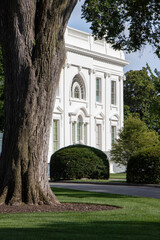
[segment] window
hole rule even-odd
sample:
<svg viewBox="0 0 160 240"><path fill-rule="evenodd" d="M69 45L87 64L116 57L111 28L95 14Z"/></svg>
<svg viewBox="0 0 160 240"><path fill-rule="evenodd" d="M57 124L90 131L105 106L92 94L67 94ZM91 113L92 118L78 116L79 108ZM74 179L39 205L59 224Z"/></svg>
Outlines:
<svg viewBox="0 0 160 240"><path fill-rule="evenodd" d="M83 121L81 116L78 116L77 129L77 142L80 143L83 138L82 131L82 129Z"/></svg>
<svg viewBox="0 0 160 240"><path fill-rule="evenodd" d="M102 95L101 88L101 78L96 78L96 102L101 102L101 93Z"/></svg>
<svg viewBox="0 0 160 240"><path fill-rule="evenodd" d="M79 115L77 121L78 122L72 122L72 144L86 144L87 146L87 137L88 139L87 132L87 123L84 123L83 118L81 115Z"/></svg>
<svg viewBox="0 0 160 240"><path fill-rule="evenodd" d="M71 97L74 98L81 99L85 100L86 98L86 94L84 82L81 76L80 75L76 75L73 80L72 82L71 91Z"/></svg>
<svg viewBox="0 0 160 240"><path fill-rule="evenodd" d="M54 152L58 150L59 148L59 120L53 120L53 150Z"/></svg>
<svg viewBox="0 0 160 240"><path fill-rule="evenodd" d="M79 87L77 85L74 90L74 98L78 98L79 99L80 98L80 94Z"/></svg>
<svg viewBox="0 0 160 240"><path fill-rule="evenodd" d="M84 144L87 145L87 124L84 124Z"/></svg>
<svg viewBox="0 0 160 240"><path fill-rule="evenodd" d="M111 126L111 144L115 143L116 135L116 126Z"/></svg>
<svg viewBox="0 0 160 240"><path fill-rule="evenodd" d="M116 81L111 81L111 104L116 105Z"/></svg>
<svg viewBox="0 0 160 240"><path fill-rule="evenodd" d="M74 123L76 122L72 123L72 141L74 145L76 141L75 133L75 130L76 124Z"/></svg>
<svg viewBox="0 0 160 240"><path fill-rule="evenodd" d="M99 149L103 148L102 147L102 129L101 124L97 124L96 127L96 147Z"/></svg>

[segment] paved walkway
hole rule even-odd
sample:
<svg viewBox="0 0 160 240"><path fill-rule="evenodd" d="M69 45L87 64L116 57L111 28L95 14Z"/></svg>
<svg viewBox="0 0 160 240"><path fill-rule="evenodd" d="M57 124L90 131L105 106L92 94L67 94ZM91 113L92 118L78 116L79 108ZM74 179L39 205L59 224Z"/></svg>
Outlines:
<svg viewBox="0 0 160 240"><path fill-rule="evenodd" d="M104 184L106 185L100 184L91 184L73 183L50 183L51 187L64 188L77 190L81 190L93 192L100 192L118 194L125 195L142 197L146 197L160 199L160 188L156 187L141 186L137 186L119 185L111 185Z"/></svg>

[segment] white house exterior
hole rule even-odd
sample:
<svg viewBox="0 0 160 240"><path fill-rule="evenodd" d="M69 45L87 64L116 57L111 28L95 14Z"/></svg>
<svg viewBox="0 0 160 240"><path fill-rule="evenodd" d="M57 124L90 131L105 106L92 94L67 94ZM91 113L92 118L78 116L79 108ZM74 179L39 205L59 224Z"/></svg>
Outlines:
<svg viewBox="0 0 160 240"><path fill-rule="evenodd" d="M50 161L50 156L58 149L69 145L79 143L84 144L98 148L107 153L111 150L112 143L117 136L118 132L123 126L123 87L124 73L123 68L129 63L125 59L122 51L116 51L108 44L103 40L95 40L90 34L77 30L68 27L65 35L67 56L65 65L62 71L54 109L50 137L49 152L48 161ZM117 172L116 165L110 162L110 172Z"/></svg>
<svg viewBox="0 0 160 240"><path fill-rule="evenodd" d="M68 27L65 34L67 57L65 65L62 71L56 98L50 134L50 138L48 160L50 163L50 158L53 153L59 149L68 145L80 143L95 147L100 149L108 154L111 149L112 143L117 136L119 131L123 126L123 89L124 73L123 68L129 63L125 59L122 51L116 51L108 44L103 40L95 40L90 34L77 30ZM117 168L116 164L110 161L110 172L124 171L124 168ZM1 153L2 134L0 134L0 151Z"/></svg>

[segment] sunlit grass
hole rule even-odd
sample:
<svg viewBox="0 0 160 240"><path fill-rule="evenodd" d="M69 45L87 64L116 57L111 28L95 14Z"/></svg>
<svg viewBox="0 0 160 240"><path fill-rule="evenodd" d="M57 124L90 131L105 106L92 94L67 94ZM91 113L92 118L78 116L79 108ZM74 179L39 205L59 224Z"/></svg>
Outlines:
<svg viewBox="0 0 160 240"><path fill-rule="evenodd" d="M160 201L157 199L132 197L128 196L110 194L79 191L55 188L53 189L60 202L83 202L114 205L122 207L121 209L108 211L94 212L68 212L46 213L42 213L0 214L0 239L7 240L76 240L104 240L126 240L124 239L133 240L159 240L160 232Z"/></svg>
<svg viewBox="0 0 160 240"><path fill-rule="evenodd" d="M126 180L126 173L113 173L115 174L110 174L110 179L121 179Z"/></svg>
<svg viewBox="0 0 160 240"><path fill-rule="evenodd" d="M104 179L86 179L88 178L79 179L67 180L72 182L74 182L72 181L77 182L95 182L100 183L115 182L125 182L126 180L126 173L112 173L114 174L110 174L110 176L108 180Z"/></svg>

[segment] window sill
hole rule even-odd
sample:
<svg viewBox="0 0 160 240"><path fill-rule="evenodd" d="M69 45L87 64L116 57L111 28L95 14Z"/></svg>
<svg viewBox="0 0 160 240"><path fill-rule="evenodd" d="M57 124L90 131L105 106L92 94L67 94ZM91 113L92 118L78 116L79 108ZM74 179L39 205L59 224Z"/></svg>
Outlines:
<svg viewBox="0 0 160 240"><path fill-rule="evenodd" d="M71 98L69 99L70 105L74 102L77 103L82 103L87 104L87 101L82 99L76 99Z"/></svg>
<svg viewBox="0 0 160 240"><path fill-rule="evenodd" d="M56 101L57 99L60 103L61 101L61 97L60 96L56 96Z"/></svg>
<svg viewBox="0 0 160 240"><path fill-rule="evenodd" d="M113 104L111 104L110 107L111 110L115 109L118 110L118 106Z"/></svg>
<svg viewBox="0 0 160 240"><path fill-rule="evenodd" d="M103 108L103 103L99 102L96 102L95 105L96 107L99 106L102 108Z"/></svg>

